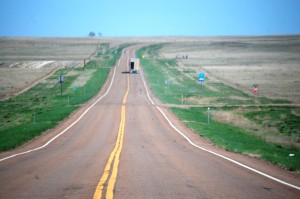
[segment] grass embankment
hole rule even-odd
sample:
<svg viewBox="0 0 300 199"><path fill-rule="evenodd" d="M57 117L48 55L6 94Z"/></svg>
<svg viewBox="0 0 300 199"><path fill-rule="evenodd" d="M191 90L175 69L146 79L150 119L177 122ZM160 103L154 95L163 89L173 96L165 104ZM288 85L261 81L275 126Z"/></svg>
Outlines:
<svg viewBox="0 0 300 199"><path fill-rule="evenodd" d="M165 59L155 58L157 52L148 56L148 53L159 49L162 45L156 45L143 48L136 53L139 58L142 54L146 54L146 59L141 59L141 64L145 72L146 78L150 85L152 91L163 103L174 104L191 104L196 105L200 103L206 108L170 108L174 113L190 128L213 143L227 150L245 154L253 157L257 157L281 166L290 170L300 171L300 150L295 147L272 143L265 139L265 137L239 126L223 121L216 120L213 116L210 119L210 124L208 124L208 117L207 106L211 107L210 112L219 111L230 111L239 110L239 114L245 118L258 125L276 128L279 138L281 134L299 137L299 128L300 117L296 115L300 110L298 109L289 110L285 107L271 107L265 108L251 106L258 102L268 104L279 102L276 100L261 98L255 99L251 96L229 86L221 83L211 82L206 77L206 83L202 85L197 82L197 77L192 78L185 74L189 74L193 71L187 70L181 71L175 59ZM244 108L248 110L243 112L243 108L238 106L244 104L250 105L250 107ZM277 110L278 114L274 114L268 109ZM280 108L286 110L283 116L280 112Z"/></svg>
<svg viewBox="0 0 300 199"><path fill-rule="evenodd" d="M180 119L184 121L185 125L197 132L202 136L210 140L210 141L218 146L225 148L227 150L247 155L254 157L257 157L289 169L290 170L295 170L300 171L300 159L296 157L300 155L299 151L294 148L289 148L267 142L261 138L251 134L244 129L229 124L217 122L211 118L209 126L207 122L208 121L207 108L192 108L188 109L172 108L172 110ZM289 156L289 154L294 154L294 156ZM212 112L214 109L212 107Z"/></svg>
<svg viewBox="0 0 300 199"><path fill-rule="evenodd" d="M122 49L126 46L121 46L114 51L113 54L108 45L105 47L106 51L103 55L103 62L91 61L83 68L71 68L61 69L44 81L20 95L0 102L0 125L0 151L8 150L16 147L39 135L45 131L54 127L61 121L68 116L82 104L86 102L98 93L107 78L111 67L115 65L117 58L120 57ZM58 82L58 75L64 75L63 91L61 95L61 86Z"/></svg>

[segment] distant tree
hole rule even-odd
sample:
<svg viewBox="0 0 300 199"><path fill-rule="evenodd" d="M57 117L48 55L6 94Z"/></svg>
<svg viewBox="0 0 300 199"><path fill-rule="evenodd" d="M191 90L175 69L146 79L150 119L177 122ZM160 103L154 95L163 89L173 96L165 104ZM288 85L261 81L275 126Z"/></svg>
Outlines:
<svg viewBox="0 0 300 199"><path fill-rule="evenodd" d="M100 31L98 34L99 37L102 37L102 33Z"/></svg>
<svg viewBox="0 0 300 199"><path fill-rule="evenodd" d="M96 35L94 31L93 33L92 30L89 34L90 37L94 37Z"/></svg>

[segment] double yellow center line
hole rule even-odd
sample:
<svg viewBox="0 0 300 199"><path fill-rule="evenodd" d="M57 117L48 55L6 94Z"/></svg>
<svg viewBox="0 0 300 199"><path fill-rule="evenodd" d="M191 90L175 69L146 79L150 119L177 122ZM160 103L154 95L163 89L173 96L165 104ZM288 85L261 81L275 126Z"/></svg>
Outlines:
<svg viewBox="0 0 300 199"><path fill-rule="evenodd" d="M113 150L110 155L109 159L105 167L104 172L98 184L94 194L94 199L99 199L102 197L102 193L104 189L104 185L106 182L109 176L111 170L112 162L113 164L112 171L107 185L106 192L106 198L113 198L114 190L115 185L117 177L118 169L120 154L122 149L123 143L124 133L126 114L126 109L125 105L127 100L127 98L129 91L129 77L127 74L127 89L123 99L121 111L121 119L116 144Z"/></svg>

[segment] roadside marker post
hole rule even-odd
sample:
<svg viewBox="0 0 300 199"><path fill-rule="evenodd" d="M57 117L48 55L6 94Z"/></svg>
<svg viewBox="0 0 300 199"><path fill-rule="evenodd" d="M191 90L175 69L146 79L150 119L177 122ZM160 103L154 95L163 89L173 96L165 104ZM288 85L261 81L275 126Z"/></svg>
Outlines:
<svg viewBox="0 0 300 199"><path fill-rule="evenodd" d="M209 126L210 122L210 107L208 107L208 112L207 110L208 114L208 121L207 122Z"/></svg>
<svg viewBox="0 0 300 199"><path fill-rule="evenodd" d="M171 80L165 80L164 84L165 82L165 96L167 94L168 90L166 89L169 89L169 85Z"/></svg>

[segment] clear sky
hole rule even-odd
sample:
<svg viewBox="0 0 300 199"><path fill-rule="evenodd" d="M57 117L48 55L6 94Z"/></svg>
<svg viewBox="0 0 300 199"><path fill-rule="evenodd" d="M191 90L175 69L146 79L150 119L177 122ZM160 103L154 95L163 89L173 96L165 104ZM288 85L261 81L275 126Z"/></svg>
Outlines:
<svg viewBox="0 0 300 199"><path fill-rule="evenodd" d="M300 0L138 0L24 0L0 0L0 36L25 36L57 37L87 36L91 30L97 34L101 32L103 36L219 36L242 35L262 35L285 34L300 34Z"/></svg>

